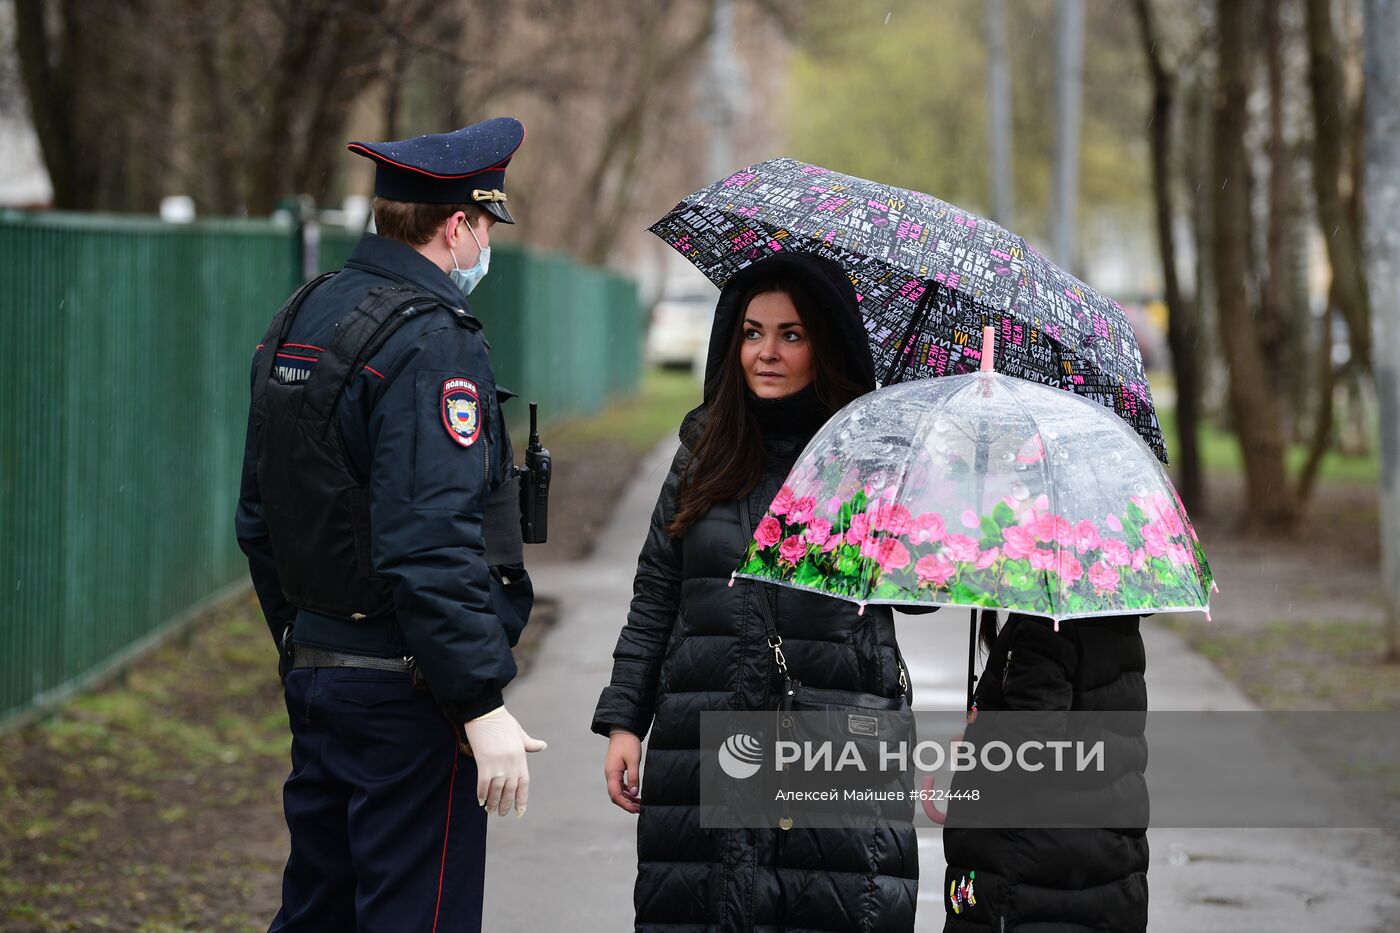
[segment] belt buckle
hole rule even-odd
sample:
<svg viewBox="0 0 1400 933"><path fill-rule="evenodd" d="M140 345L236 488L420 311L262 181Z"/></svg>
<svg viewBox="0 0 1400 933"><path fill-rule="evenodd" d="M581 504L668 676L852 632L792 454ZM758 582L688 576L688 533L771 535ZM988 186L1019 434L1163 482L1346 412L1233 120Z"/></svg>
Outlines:
<svg viewBox="0 0 1400 933"><path fill-rule="evenodd" d="M428 685L424 676L414 656L405 656L404 660L407 666L407 672L409 676L411 685L414 689L423 692L428 692Z"/></svg>

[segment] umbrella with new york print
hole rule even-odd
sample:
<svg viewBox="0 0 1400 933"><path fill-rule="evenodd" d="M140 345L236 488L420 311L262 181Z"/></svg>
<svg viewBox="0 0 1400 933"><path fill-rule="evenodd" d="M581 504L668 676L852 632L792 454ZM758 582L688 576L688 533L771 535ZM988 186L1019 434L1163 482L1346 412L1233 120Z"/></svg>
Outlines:
<svg viewBox="0 0 1400 933"><path fill-rule="evenodd" d="M1021 236L925 193L860 179L785 157L755 164L690 195L649 228L721 287L736 271L780 251L807 251L841 262L856 288L881 384L977 371L981 362L981 336L984 326L995 327L1000 347L997 369L1005 374L1074 392L1113 411L1137 433L1163 463L1168 459L1134 331L1120 306L1041 256Z"/></svg>

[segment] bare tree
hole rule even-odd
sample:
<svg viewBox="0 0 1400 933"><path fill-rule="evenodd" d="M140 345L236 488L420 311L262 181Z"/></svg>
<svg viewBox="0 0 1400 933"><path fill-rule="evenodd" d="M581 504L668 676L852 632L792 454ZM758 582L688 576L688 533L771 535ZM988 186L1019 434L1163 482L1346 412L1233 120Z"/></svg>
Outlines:
<svg viewBox="0 0 1400 933"><path fill-rule="evenodd" d="M675 5L669 0L652 0L645 7L638 31L636 53L638 62L634 78L621 106L613 112L603 136L604 144L595 154L584 176L585 182L578 195L588 206L578 212L580 216L592 216L593 222L580 228L581 236L577 251L589 261L600 262L606 258L616 240L622 218L628 211L635 193L633 183L641 163L642 144L646 138L648 119L653 116L648 101L656 85L677 61L695 60L713 29L713 0L709 0L699 14L692 29L673 44L662 39L663 30Z"/></svg>
<svg viewBox="0 0 1400 933"><path fill-rule="evenodd" d="M305 193L324 204L341 194L354 161L343 158L347 135L390 138L440 131L502 112L520 115L531 139L514 161L513 205L530 218L519 230L529 242L599 261L612 258L661 190L668 202L701 183L693 154L701 140L691 79L710 31L715 0L525 0L505 5L489 0L253 0L238 4L210 4L195 0L13 0L26 91L60 208L152 211L163 193L190 193L204 212L267 214L283 197ZM735 2L737 45L751 51L792 27L786 9L769 0ZM766 138L760 108L736 133L736 152L751 153Z"/></svg>
<svg viewBox="0 0 1400 933"><path fill-rule="evenodd" d="M1247 108L1251 56L1250 51L1254 4L1237 0L1218 0L1219 53L1217 91L1213 117L1215 278L1220 334L1229 372L1229 393L1234 425L1243 454L1247 492L1246 524L1260 531L1290 530L1297 513L1286 471L1283 430L1247 288L1247 250L1250 207L1245 183Z"/></svg>
<svg viewBox="0 0 1400 933"><path fill-rule="evenodd" d="M1348 137L1355 132L1354 116L1346 102L1342 57L1332 20L1332 0L1306 0L1310 82L1314 120L1314 181L1319 219L1336 286L1335 291L1338 308L1348 327L1352 353L1362 370L1370 370L1371 345L1369 301L1357 220L1358 198L1349 204L1342 191L1343 174L1349 175L1354 193L1360 180L1351 170L1355 160L1348 162Z"/></svg>
<svg viewBox="0 0 1400 933"><path fill-rule="evenodd" d="M207 207L268 212L282 195L306 192L324 199L337 181L332 166L351 107L382 76L385 53L398 42L440 31L443 18L460 17L460 7L419 0L254 0L244 4L207 4L192 0L15 0L17 45L33 120L55 191L55 206L77 209L152 210L161 195L188 186Z"/></svg>
<svg viewBox="0 0 1400 933"><path fill-rule="evenodd" d="M514 37L510 48L487 69L476 70L466 81L464 113L477 114L492 108L517 113L529 127L527 142L513 164L523 221L520 232L536 245L566 251L593 262L611 261L642 237L646 223L673 205L680 196L706 182L706 133L697 83L714 23L715 0L600 0L585 5L556 0L535 0L502 10L502 28ZM783 41L772 30L783 23L765 4L751 0L734 4L736 52L741 58L761 42L770 56ZM734 158L747 157L766 138L747 115L733 133ZM626 34L618 32L618 22L627 22ZM763 67L747 63L750 73Z"/></svg>
<svg viewBox="0 0 1400 933"><path fill-rule="evenodd" d="M306 192L319 202L329 200L337 182L336 165L349 116L358 97L389 73L388 63L404 60L404 48L416 49L459 28L464 9L459 5L436 4L421 0L308 0L284 5L267 0L274 15L260 29L244 32L242 57L254 55L259 47L271 50L266 79L253 89L261 117L252 125L248 156L246 204L251 213L267 213L281 195ZM246 80L247 71L230 67L226 74Z"/></svg>
<svg viewBox="0 0 1400 933"><path fill-rule="evenodd" d="M1361 396L1359 381L1369 375L1371 368L1371 332L1369 292L1361 242L1362 164L1362 107L1348 104L1346 89L1346 55L1334 29L1331 0L1306 0L1310 94L1313 119L1313 189L1332 276L1322 339L1326 352L1319 361L1312 434L1306 459L1298 478L1298 501L1305 504L1314 492L1323 457L1335 442L1335 393L1344 386L1355 400ZM1338 368L1331 362L1332 320L1345 320L1348 337L1347 360Z"/></svg>
<svg viewBox="0 0 1400 933"><path fill-rule="evenodd" d="M25 100L18 58L0 54L0 117L22 117L25 105ZM9 48L15 46L15 7L14 0L7 2L0 2L0 48Z"/></svg>
<svg viewBox="0 0 1400 933"><path fill-rule="evenodd" d="M1176 215L1172 174L1174 116L1177 76L1165 63L1150 0L1135 0L1134 9L1152 80L1153 94L1148 129L1157 237L1168 315L1167 339L1171 352L1177 402L1179 491L1189 510L1203 509L1205 494L1198 439L1200 412L1200 380L1197 356L1202 347L1198 315L1193 301L1183 295L1177 269L1177 251L1174 230Z"/></svg>
<svg viewBox="0 0 1400 933"><path fill-rule="evenodd" d="M1291 444L1321 437L1325 443L1317 450L1319 463L1329 434L1315 432L1319 408L1320 362L1316 359L1319 341L1331 338L1317 333L1317 321L1312 312L1307 282L1308 261L1307 242L1313 230L1310 171L1312 140L1306 129L1312 123L1308 87L1296 77L1306 72L1308 55L1303 4L1297 0L1274 0L1263 5L1261 39L1267 88L1266 132L1257 161L1267 164L1267 186L1262 206L1266 217L1262 262L1258 264L1261 331L1275 391L1281 400L1286 433ZM1309 482L1300 483L1299 507L1308 500Z"/></svg>
<svg viewBox="0 0 1400 933"><path fill-rule="evenodd" d="M94 0L85 4L70 2L54 5L41 0L15 0L16 44L33 121L54 189L55 205L85 209L128 210L139 203L150 207L161 192L163 175L170 169L169 108L174 82L170 61L148 53L143 27L156 0Z"/></svg>
<svg viewBox="0 0 1400 933"><path fill-rule="evenodd" d="M1212 102L1215 91L1214 67L1196 67L1179 75L1182 95L1182 157L1180 161L1184 191L1190 193L1190 228L1195 257L1192 272L1194 295L1193 309L1202 335L1218 333L1218 312L1216 307L1214 210L1213 117ZM1202 419L1217 411L1223 386L1227 385L1223 355L1219 350L1218 341L1208 340L1199 345L1204 351L1198 358ZM1216 41L1212 19L1209 43L1213 54Z"/></svg>
<svg viewBox="0 0 1400 933"><path fill-rule="evenodd" d="M1279 1L1263 4L1263 33L1268 94L1268 171L1266 243L1265 247L1266 269L1261 290L1260 312L1262 344L1275 391L1284 399L1289 380L1286 359L1288 331L1289 233L1292 221L1292 151L1285 134L1285 97L1284 38Z"/></svg>
<svg viewBox="0 0 1400 933"><path fill-rule="evenodd" d="M1386 611L1387 661L1400 663L1400 63L1395 54L1400 44L1400 4L1393 0L1367 0L1365 54L1366 92L1365 117L1365 165L1369 194L1365 231L1368 278L1376 299L1377 323L1376 369L1381 409L1381 484L1382 590Z"/></svg>

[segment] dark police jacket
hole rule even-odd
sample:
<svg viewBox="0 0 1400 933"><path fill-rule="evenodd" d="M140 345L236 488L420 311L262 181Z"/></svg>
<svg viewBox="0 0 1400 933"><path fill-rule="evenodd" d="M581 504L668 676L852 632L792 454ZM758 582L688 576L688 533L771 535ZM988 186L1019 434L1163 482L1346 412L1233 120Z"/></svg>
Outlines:
<svg viewBox="0 0 1400 933"><path fill-rule="evenodd" d="M404 243L367 233L339 273L310 291L281 346L258 346L253 363L255 379L262 354L276 352L271 378L284 382L304 381L335 338L338 324L376 287L410 285L442 304L405 322L349 381L334 411L350 472L368 492L370 557L374 572L388 587L392 609L372 618L354 621L292 604L282 589L260 489L256 429L250 415L236 528L264 614L276 641L293 622L295 644L381 657L413 656L436 698L467 720L502 705L501 691L517 671L510 651L529 613L530 586L521 566L488 567L482 530L487 497L511 478L512 454L499 403L510 394L496 388L486 339L460 291L436 265ZM473 414L480 424L463 420Z"/></svg>

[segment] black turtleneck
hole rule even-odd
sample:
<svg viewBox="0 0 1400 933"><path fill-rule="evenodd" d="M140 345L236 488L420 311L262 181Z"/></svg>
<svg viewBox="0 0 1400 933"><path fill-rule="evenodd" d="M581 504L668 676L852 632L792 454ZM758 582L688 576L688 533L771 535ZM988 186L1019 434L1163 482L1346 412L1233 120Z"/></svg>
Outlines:
<svg viewBox="0 0 1400 933"><path fill-rule="evenodd" d="M803 389L790 395L772 399L760 398L745 387L745 398L748 409L756 421L765 440L780 438L799 441L804 445L828 419L828 413L818 397L814 385L810 384Z"/></svg>

